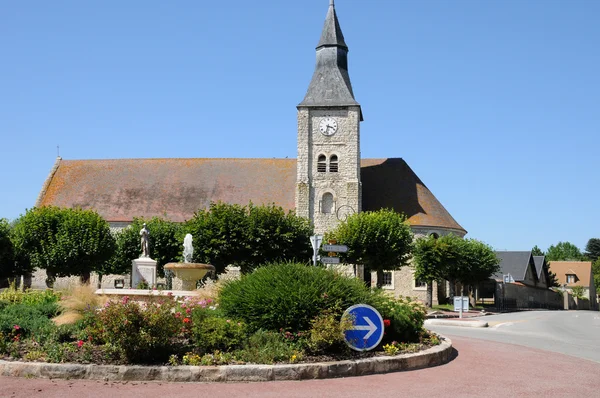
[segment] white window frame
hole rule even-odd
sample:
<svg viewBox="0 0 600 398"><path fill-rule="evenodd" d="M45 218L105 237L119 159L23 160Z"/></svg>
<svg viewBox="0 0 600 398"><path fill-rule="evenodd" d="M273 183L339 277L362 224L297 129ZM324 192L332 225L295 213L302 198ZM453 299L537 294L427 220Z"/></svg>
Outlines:
<svg viewBox="0 0 600 398"><path fill-rule="evenodd" d="M395 272L393 271L383 271L384 275L384 281L382 281L382 289L389 290L393 290L395 289L394 284L395 286ZM389 284L385 284L383 283L385 280L385 275L388 274L390 275L390 282Z"/></svg>

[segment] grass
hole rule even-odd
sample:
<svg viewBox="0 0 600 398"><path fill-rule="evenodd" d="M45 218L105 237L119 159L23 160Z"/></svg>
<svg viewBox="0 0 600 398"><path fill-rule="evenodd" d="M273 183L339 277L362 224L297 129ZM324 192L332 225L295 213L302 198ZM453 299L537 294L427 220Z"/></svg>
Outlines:
<svg viewBox="0 0 600 398"><path fill-rule="evenodd" d="M73 324L83 318L83 314L86 309L93 308L97 308L103 304L108 300L105 296L100 296L95 294L95 290L90 284L77 284L62 292L62 298L59 304L62 309L62 313L52 320L58 325Z"/></svg>

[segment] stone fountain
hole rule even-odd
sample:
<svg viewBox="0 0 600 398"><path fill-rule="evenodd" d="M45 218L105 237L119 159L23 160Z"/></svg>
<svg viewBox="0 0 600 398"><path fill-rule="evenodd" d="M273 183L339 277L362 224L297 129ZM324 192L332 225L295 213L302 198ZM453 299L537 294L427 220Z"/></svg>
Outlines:
<svg viewBox="0 0 600 398"><path fill-rule="evenodd" d="M193 253L192 234L187 234L184 239L184 250L183 255L184 259L184 263L169 263L164 266L164 269L173 272L176 278L181 279L181 290L188 291L196 290L196 283L203 278L207 273L215 270L215 267L209 264L196 263L192 263Z"/></svg>

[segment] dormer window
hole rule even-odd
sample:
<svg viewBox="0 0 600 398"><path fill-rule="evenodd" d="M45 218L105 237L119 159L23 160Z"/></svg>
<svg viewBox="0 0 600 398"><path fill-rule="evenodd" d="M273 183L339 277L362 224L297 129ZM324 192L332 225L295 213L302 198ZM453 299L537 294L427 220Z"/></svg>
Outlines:
<svg viewBox="0 0 600 398"><path fill-rule="evenodd" d="M337 173L338 171L338 158L336 155L332 155L330 158L329 165L329 171L333 173Z"/></svg>
<svg viewBox="0 0 600 398"><path fill-rule="evenodd" d="M324 155L319 155L318 158L317 167L317 171L320 173L325 173L327 170L327 165L326 156Z"/></svg>
<svg viewBox="0 0 600 398"><path fill-rule="evenodd" d="M566 282L569 283L575 283L576 281L576 275L572 274L567 274L566 277Z"/></svg>

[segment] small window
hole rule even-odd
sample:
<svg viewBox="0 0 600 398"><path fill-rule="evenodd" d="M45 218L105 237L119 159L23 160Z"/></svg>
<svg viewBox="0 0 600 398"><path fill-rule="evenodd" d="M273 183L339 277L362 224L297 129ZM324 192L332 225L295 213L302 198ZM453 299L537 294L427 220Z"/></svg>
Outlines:
<svg viewBox="0 0 600 398"><path fill-rule="evenodd" d="M331 214L333 211L334 203L334 199L332 194L330 193L325 193L322 198L321 203L321 212L325 214Z"/></svg>
<svg viewBox="0 0 600 398"><path fill-rule="evenodd" d="M438 239L439 238L439 234L435 233L432 233L429 235L435 239Z"/></svg>
<svg viewBox="0 0 600 398"><path fill-rule="evenodd" d="M338 157L335 155L330 156L329 171L333 173L337 173L338 171Z"/></svg>
<svg viewBox="0 0 600 398"><path fill-rule="evenodd" d="M567 274L567 280L566 278L567 283L575 283L576 281L576 276L572 274Z"/></svg>
<svg viewBox="0 0 600 398"><path fill-rule="evenodd" d="M415 279L414 281L414 285L415 289L420 289L427 288L427 283L424 281L419 279Z"/></svg>
<svg viewBox="0 0 600 398"><path fill-rule="evenodd" d="M393 275L392 271L385 271L384 270L383 275L382 287L392 287L393 285Z"/></svg>
<svg viewBox="0 0 600 398"><path fill-rule="evenodd" d="M321 173L327 172L326 171L326 166L327 168L326 161L326 156L324 155L320 155L318 156L317 171Z"/></svg>

